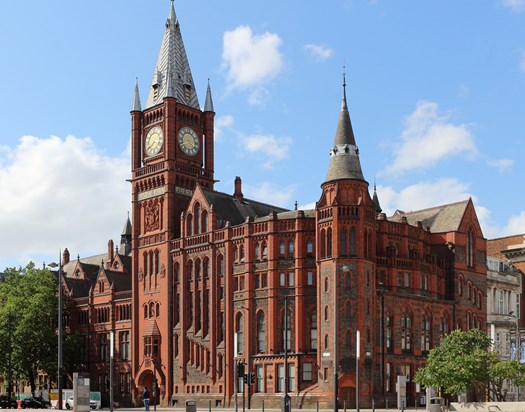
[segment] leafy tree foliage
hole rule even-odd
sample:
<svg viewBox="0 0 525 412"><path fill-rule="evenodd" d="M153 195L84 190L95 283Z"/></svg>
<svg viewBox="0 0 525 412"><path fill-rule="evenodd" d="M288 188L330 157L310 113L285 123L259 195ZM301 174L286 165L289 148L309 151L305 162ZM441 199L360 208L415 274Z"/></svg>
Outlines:
<svg viewBox="0 0 525 412"><path fill-rule="evenodd" d="M11 342L12 368L14 377L28 380L31 386L31 390L35 391L35 382L38 371L56 372L57 337L56 333L57 315L57 284L55 275L47 269L38 269L31 263L24 268L11 268L6 270L4 282L0 282L0 338L1 348L8 348ZM0 372L7 377L9 351L2 350L0 358Z"/></svg>
<svg viewBox="0 0 525 412"><path fill-rule="evenodd" d="M479 401L488 383L490 400L499 401L505 401L507 393L507 382L517 386L525 385L525 365L514 360L508 361L502 361L496 352L490 350L491 340L484 332L478 329L472 329L467 332L456 330L447 335L440 346L430 351L427 365L417 371L415 378L416 382L426 386L442 387L447 394L455 394L467 392L473 390L476 394Z"/></svg>
<svg viewBox="0 0 525 412"><path fill-rule="evenodd" d="M478 398L490 378L490 366L494 361L493 355L489 350L492 341L484 332L478 329L472 329L467 332L456 330L447 335L440 346L430 351L427 365L416 372L415 381L426 386L442 387L446 394L455 394L475 390Z"/></svg>

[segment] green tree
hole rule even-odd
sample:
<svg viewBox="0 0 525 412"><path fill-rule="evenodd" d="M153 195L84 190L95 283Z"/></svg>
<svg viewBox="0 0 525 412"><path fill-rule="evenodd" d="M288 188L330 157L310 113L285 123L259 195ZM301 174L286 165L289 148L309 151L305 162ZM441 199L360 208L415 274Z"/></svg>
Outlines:
<svg viewBox="0 0 525 412"><path fill-rule="evenodd" d="M492 352L494 358L489 368L490 382L490 399L496 401L506 401L507 391L507 381L516 386L520 386L525 385L525 365L516 360L504 361L500 360L498 356L495 352Z"/></svg>
<svg viewBox="0 0 525 412"><path fill-rule="evenodd" d="M456 330L447 335L440 346L430 351L427 365L416 372L415 381L423 385L441 387L447 394L456 394L474 390L479 400L483 390L490 379L490 366L494 360L493 355L489 350L492 341L484 332L478 329L472 329L467 332Z"/></svg>
<svg viewBox="0 0 525 412"><path fill-rule="evenodd" d="M32 390L34 393L36 378L38 371L45 371L52 375L56 371L57 341L56 329L57 319L57 284L55 275L47 269L36 269L32 262L25 267L17 269L13 268L6 269L4 282L0 282L0 325L7 325L11 318L11 342L12 368L14 375L19 378L28 380ZM2 350L3 354L0 358L0 370L6 377L7 373L7 352ZM3 326L0 330L0 341L2 345L9 340L8 336L9 330Z"/></svg>

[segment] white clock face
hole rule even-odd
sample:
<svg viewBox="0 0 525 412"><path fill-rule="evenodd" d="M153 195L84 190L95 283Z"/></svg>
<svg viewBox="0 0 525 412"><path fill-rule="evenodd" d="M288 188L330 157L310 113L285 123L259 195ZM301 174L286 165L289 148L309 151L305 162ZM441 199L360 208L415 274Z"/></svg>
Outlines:
<svg viewBox="0 0 525 412"><path fill-rule="evenodd" d="M163 137L162 128L156 126L148 131L145 142L145 152L147 156L153 156L159 153L162 147L163 143Z"/></svg>
<svg viewBox="0 0 525 412"><path fill-rule="evenodd" d="M198 152L200 146L200 142L197 135L194 130L188 127L184 127L179 130L178 139L179 145L182 150L185 154L193 156Z"/></svg>

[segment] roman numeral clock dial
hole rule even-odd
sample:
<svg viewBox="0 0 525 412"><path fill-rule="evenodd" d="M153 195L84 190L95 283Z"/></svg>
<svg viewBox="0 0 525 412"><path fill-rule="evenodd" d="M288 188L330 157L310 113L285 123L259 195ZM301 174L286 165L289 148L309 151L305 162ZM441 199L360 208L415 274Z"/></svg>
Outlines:
<svg viewBox="0 0 525 412"><path fill-rule="evenodd" d="M179 145L181 149L184 153L188 155L193 156L199 151L200 143L198 137L194 130L188 127L184 127L179 130L178 139Z"/></svg>
<svg viewBox="0 0 525 412"><path fill-rule="evenodd" d="M161 127L156 126L149 130L146 136L145 143L145 152L147 156L153 156L159 153L162 147L163 143L163 133Z"/></svg>

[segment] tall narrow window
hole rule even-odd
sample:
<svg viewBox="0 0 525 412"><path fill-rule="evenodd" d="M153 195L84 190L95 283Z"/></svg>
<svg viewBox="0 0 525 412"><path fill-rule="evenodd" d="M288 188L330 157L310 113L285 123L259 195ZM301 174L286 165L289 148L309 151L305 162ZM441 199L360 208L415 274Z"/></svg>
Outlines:
<svg viewBox="0 0 525 412"><path fill-rule="evenodd" d="M243 317L241 313L238 313L236 320L235 330L237 334L237 354L242 354L243 352Z"/></svg>
<svg viewBox="0 0 525 412"><path fill-rule="evenodd" d="M292 239L288 244L288 257L293 257L294 255L294 243Z"/></svg>
<svg viewBox="0 0 525 412"><path fill-rule="evenodd" d="M472 267L474 266L474 247L475 249L474 240L474 235L472 231L473 230L468 230L467 235L467 266Z"/></svg>
<svg viewBox="0 0 525 412"><path fill-rule="evenodd" d="M428 351L430 350L431 340L431 318L429 313L427 312L421 320L421 350L424 351Z"/></svg>
<svg viewBox="0 0 525 412"><path fill-rule="evenodd" d="M308 240L307 243L306 247L307 249L307 254L312 254L313 252L313 244L312 240Z"/></svg>
<svg viewBox="0 0 525 412"><path fill-rule="evenodd" d="M285 348L288 352L291 348L291 318L289 310L286 314L286 316L283 312L283 351Z"/></svg>
<svg viewBox="0 0 525 412"><path fill-rule="evenodd" d="M266 336L265 332L266 328L265 321L265 317L264 312L260 311L258 314L257 319L257 352L260 353L264 353L265 351L265 342Z"/></svg>
<svg viewBox="0 0 525 412"><path fill-rule="evenodd" d="M318 339L317 336L318 329L317 331L317 312L313 311L310 316L310 347L312 351L317 349L318 345L317 344Z"/></svg>
<svg viewBox="0 0 525 412"><path fill-rule="evenodd" d="M281 240L279 246L279 254L280 256L284 256L285 252L285 244L284 240Z"/></svg>
<svg viewBox="0 0 525 412"><path fill-rule="evenodd" d="M333 229L329 228L327 230L327 242L326 240L327 248L327 252L326 257L331 257L332 255L332 230Z"/></svg>
<svg viewBox="0 0 525 412"><path fill-rule="evenodd" d="M340 256L347 256L347 234L346 230L343 229L340 234L340 247L339 245L340 251Z"/></svg>
<svg viewBox="0 0 525 412"><path fill-rule="evenodd" d="M350 254L351 256L355 256L356 254L356 233L355 228L351 228L350 231Z"/></svg>
<svg viewBox="0 0 525 412"><path fill-rule="evenodd" d="M406 351L411 351L412 326L412 319L410 315L404 312L401 319L401 345L402 349Z"/></svg>

